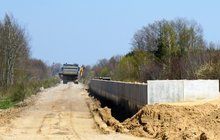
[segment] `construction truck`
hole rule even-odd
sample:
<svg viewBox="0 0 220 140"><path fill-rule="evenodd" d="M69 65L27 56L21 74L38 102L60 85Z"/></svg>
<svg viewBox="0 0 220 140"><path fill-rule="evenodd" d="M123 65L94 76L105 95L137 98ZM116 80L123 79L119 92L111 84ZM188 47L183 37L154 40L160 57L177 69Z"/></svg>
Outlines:
<svg viewBox="0 0 220 140"><path fill-rule="evenodd" d="M63 84L67 84L69 82L75 82L73 83L78 84L78 76L79 68L78 64L66 64L68 63L64 64L63 65L59 74L60 78L63 80Z"/></svg>

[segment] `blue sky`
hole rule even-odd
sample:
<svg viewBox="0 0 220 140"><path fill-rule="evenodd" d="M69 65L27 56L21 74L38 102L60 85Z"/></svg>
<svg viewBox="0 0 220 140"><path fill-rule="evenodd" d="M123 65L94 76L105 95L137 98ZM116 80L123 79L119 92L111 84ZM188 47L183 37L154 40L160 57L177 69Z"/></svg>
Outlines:
<svg viewBox="0 0 220 140"><path fill-rule="evenodd" d="M202 26L205 40L209 42L219 43L220 39L220 20L219 16L220 10L220 0L165 0L89 0L67 0L63 1L59 0L9 0L1 0L0 5L0 20L4 18L5 13L12 14L19 24L26 29L31 39L30 38L31 55L35 58L41 59L47 63L50 64L54 62L66 63L75 63L87 65L93 65L100 59L105 58L109 58L115 55L123 55L127 53L131 50L131 41L133 36L136 31L149 24L162 19L170 20L178 18L185 18L189 20L194 20Z"/></svg>

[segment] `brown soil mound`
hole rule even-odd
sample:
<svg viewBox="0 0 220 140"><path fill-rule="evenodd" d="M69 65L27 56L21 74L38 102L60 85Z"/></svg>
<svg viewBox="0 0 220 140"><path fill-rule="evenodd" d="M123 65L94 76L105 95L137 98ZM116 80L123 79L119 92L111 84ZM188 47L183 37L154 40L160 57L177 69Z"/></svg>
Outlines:
<svg viewBox="0 0 220 140"><path fill-rule="evenodd" d="M97 99L92 103L96 103L91 111L96 113L106 125L105 129L108 128L114 131L123 133L132 134L137 136L167 140L165 139L178 140L208 140L206 139L215 140L220 140L220 99L214 101L194 102L184 103L168 104L164 104L146 105L141 109L132 117L128 119L121 123L113 117L112 118L111 109L107 107L101 108L100 103Z"/></svg>
<svg viewBox="0 0 220 140"><path fill-rule="evenodd" d="M138 113L131 118L123 122L123 126L127 128L133 134L139 136L143 136L155 138L170 139L208 139L220 139L220 109L215 105L210 104L206 104L194 106L187 106L161 105L147 105L142 108Z"/></svg>
<svg viewBox="0 0 220 140"><path fill-rule="evenodd" d="M128 131L120 122L113 117L112 117L111 113L111 109L107 108L109 107L105 107L103 108L99 108L98 110L99 114L102 119L107 125L108 126L112 128L117 132L127 133Z"/></svg>
<svg viewBox="0 0 220 140"><path fill-rule="evenodd" d="M91 98L90 98L87 100L92 99L92 102L87 101L88 105L97 125L101 130L104 133L119 132L126 133L126 130L124 126L117 120L113 117L112 118L111 109L107 107L102 108L100 103L97 99Z"/></svg>

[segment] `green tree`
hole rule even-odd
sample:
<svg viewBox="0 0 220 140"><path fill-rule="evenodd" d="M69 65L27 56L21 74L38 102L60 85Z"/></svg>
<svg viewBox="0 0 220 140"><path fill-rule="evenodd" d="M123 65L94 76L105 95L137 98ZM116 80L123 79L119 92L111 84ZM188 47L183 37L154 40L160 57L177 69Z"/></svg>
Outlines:
<svg viewBox="0 0 220 140"><path fill-rule="evenodd" d="M158 79L188 79L195 78L195 72L201 64L204 64L203 56L205 45L202 34L202 30L200 26L194 22L190 22L186 20L180 19L176 19L178 20L166 21L167 20L158 21L154 23L144 27L140 30L135 33L133 40L133 49L134 51L138 50L154 54L157 59L153 58L154 61L158 61L154 64L158 64L157 69L162 70L160 75L157 76Z"/></svg>
<svg viewBox="0 0 220 140"><path fill-rule="evenodd" d="M132 56L126 56L122 58L118 65L116 69L116 74L115 72L116 78L115 76L116 80L125 81L135 81L137 78L137 71L135 66L134 65L134 60Z"/></svg>

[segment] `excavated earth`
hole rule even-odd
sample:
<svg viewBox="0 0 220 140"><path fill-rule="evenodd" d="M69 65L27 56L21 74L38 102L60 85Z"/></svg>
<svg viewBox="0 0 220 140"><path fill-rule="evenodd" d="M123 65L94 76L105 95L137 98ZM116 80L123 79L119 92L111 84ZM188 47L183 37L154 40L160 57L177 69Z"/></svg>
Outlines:
<svg viewBox="0 0 220 140"><path fill-rule="evenodd" d="M142 108L133 116L120 123L120 122L115 119L111 114L111 109L107 107L101 108L97 102L96 105L96 109L93 109L100 115L102 119L107 125L109 127L113 130L117 132L125 133L130 134L137 136L149 138L160 139L167 140L165 139L178 140L204 140L208 139L213 140L220 140L220 99L215 100L206 100L195 102L189 102L168 104L164 104L146 105Z"/></svg>

